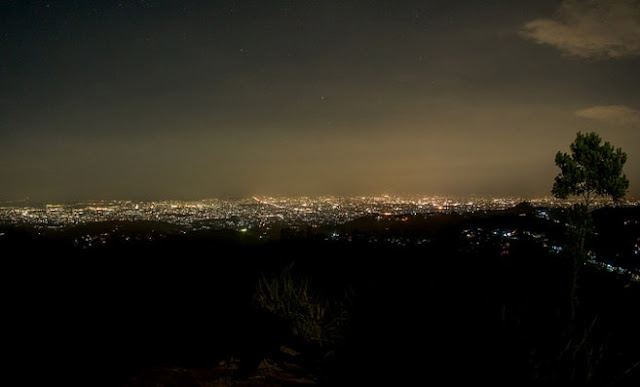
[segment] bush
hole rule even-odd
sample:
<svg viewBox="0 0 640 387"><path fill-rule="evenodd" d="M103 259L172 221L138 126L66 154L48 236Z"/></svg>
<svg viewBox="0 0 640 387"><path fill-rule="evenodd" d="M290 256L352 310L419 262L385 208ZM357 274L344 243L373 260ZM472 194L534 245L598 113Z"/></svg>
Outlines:
<svg viewBox="0 0 640 387"><path fill-rule="evenodd" d="M309 279L294 279L291 271L293 263L284 269L279 275L270 277L263 276L259 279L255 299L261 308L285 320L289 325L294 336L299 336L308 342L322 346L332 346L344 339L344 331L349 321L349 315L343 302L332 303L312 292Z"/></svg>

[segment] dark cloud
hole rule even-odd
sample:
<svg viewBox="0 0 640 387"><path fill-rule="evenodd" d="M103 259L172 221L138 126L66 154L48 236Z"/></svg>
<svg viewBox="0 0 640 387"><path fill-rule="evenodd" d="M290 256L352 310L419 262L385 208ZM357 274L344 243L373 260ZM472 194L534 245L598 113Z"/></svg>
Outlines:
<svg viewBox="0 0 640 387"><path fill-rule="evenodd" d="M635 109L622 105L601 105L599 106L594 106L576 111L577 116L615 125L640 125L640 110Z"/></svg>
<svg viewBox="0 0 640 387"><path fill-rule="evenodd" d="M572 56L586 58L590 57L611 58L631 57L640 55L640 0L564 0L551 18L538 18L526 23L521 30L522 35L540 44L550 45Z"/></svg>

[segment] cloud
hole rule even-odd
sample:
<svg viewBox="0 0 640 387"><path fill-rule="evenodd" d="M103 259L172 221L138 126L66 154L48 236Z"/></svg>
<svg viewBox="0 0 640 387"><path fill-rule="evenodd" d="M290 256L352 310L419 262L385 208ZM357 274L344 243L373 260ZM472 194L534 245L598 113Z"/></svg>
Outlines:
<svg viewBox="0 0 640 387"><path fill-rule="evenodd" d="M633 109L627 106L621 105L603 105L599 106L595 106L579 110L575 112L576 116L617 125L627 125L640 124L640 110Z"/></svg>
<svg viewBox="0 0 640 387"><path fill-rule="evenodd" d="M520 31L521 35L538 43L550 45L572 56L584 58L615 58L640 56L640 0L564 0L551 18L535 19L525 24Z"/></svg>

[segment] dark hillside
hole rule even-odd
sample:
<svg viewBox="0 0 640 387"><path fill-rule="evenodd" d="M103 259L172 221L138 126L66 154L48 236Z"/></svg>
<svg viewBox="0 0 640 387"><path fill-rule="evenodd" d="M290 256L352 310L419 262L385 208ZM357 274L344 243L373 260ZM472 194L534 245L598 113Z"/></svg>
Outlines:
<svg viewBox="0 0 640 387"><path fill-rule="evenodd" d="M227 231L187 232L156 224L118 225L119 235L87 248L72 242L79 236L113 230L114 224L94 225L43 235L27 230L7 229L0 240L3 257L2 299L4 320L3 349L8 356L7 369L24 384L33 384L34 380L60 381L65 384L122 385L132 381L169 384L168 370L180 367L189 371L193 381L197 372L210 372L208 378L219 378L218 363L233 358L241 362L236 381L249 380L264 359L278 359L283 344L304 354L296 362L318 382L326 384L403 384L446 380L447 384L484 381L514 385L567 383L573 366L565 362L563 352L571 326L568 319L570 262L561 254L551 253L546 243L563 235L556 225L519 210L473 216L447 215L432 217L366 218L335 228L265 242L250 233ZM632 385L633 375L624 374L640 359L640 318L636 310L640 300L640 286L627 277L588 266L581 280L581 319L575 325L594 327L587 339L591 349L603 355L593 369L592 384L620 381L618 385ZM348 325L338 340L322 348L292 331L288 322L259 308L254 297L260 279L276 276L289 266L294 280L308 280L309 292L349 315ZM598 212L597 222L638 219L635 210L623 214ZM617 240L620 233L600 233L600 243Z"/></svg>

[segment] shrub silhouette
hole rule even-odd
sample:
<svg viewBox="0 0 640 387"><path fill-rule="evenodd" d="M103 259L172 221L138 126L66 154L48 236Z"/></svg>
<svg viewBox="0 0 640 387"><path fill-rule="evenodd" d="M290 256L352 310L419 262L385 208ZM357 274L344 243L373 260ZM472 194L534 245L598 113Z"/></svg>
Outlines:
<svg viewBox="0 0 640 387"><path fill-rule="evenodd" d="M300 337L306 341L323 347L337 345L344 337L344 331L349 321L349 314L343 302L333 303L313 292L308 279L299 279L292 277L292 264L283 269L279 275L268 277L263 275L258 282L257 290L254 297L260 308L267 311L284 320L289 324L292 334Z"/></svg>

